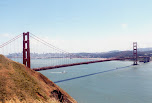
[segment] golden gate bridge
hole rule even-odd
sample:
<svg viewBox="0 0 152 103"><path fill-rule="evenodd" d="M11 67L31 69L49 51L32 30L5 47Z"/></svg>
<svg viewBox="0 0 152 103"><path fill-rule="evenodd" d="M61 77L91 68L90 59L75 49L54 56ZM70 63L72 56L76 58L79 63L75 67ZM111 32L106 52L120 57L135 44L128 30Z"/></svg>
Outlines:
<svg viewBox="0 0 152 103"><path fill-rule="evenodd" d="M123 57L119 56L111 58L101 59L93 59L84 57L74 54L70 53L55 46L38 37L31 33L27 32L28 33L24 33L17 36L12 39L1 45L0 44L1 54L6 55L16 54L11 58L22 58L22 63L28 67L31 68L31 60L34 59L47 59L47 66L32 68L33 70L38 71L44 70L53 69L64 67L74 66L78 65L89 64L94 63L111 61L120 60L133 60L133 65L137 65L138 58L144 58L144 62L147 62L151 59L149 58L151 57L147 56L138 57L137 44L137 42L133 42L133 52L131 57ZM56 63L52 64L53 60L57 60ZM76 61L76 59L81 59L81 62L80 60ZM31 54L36 55L31 57ZM16 49L17 47L18 51L14 49ZM44 54L41 56L40 55L40 54ZM48 61L51 59L52 61ZM34 46L31 45L33 44ZM18 45L20 46L15 46ZM9 51L10 48L10 53ZM120 54L123 55L125 54ZM39 55L40 57L38 57ZM45 55L47 56L44 56ZM86 61L83 61L84 60Z"/></svg>

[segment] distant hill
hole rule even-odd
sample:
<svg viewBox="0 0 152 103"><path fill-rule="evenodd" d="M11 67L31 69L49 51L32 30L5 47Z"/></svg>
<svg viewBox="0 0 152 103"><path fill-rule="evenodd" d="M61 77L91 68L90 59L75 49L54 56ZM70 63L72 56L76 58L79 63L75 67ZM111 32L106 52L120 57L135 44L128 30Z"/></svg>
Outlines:
<svg viewBox="0 0 152 103"><path fill-rule="evenodd" d="M7 58L2 55L0 55L0 103L77 103L74 99L63 90L51 81L46 77L40 73L34 71L29 68L28 68L22 64L15 62Z"/></svg>
<svg viewBox="0 0 152 103"><path fill-rule="evenodd" d="M133 50L122 51L116 50L112 50L114 51L104 52L90 53L86 52L76 53L70 53L73 55L69 56L68 55L63 53L64 54L52 53L44 53L40 54L36 53L32 53L30 54L31 58L32 59L36 59L51 58L70 58L68 57L73 58L80 58L78 57L83 58L106 58L121 57L132 57L133 55ZM138 48L138 55L141 56L146 55L144 54L152 56L152 48ZM9 58L22 58L23 56L23 54L21 53L11 53L13 54L5 55Z"/></svg>

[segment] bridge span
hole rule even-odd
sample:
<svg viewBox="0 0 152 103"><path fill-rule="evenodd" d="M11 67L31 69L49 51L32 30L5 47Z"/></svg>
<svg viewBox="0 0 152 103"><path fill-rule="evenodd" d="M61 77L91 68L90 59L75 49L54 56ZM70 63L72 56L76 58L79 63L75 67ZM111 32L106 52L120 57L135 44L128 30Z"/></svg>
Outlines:
<svg viewBox="0 0 152 103"><path fill-rule="evenodd" d="M53 60L55 60L57 58L62 58L62 60L59 59L53 63L52 64L48 62L54 62L50 60L47 61L46 59L43 63L47 62L46 63L50 64L50 66L37 68L33 68L33 70L37 71L53 69L65 67L80 65L87 64L102 62L118 60L131 60L133 61L133 65L137 65L138 58L145 58L139 61L148 62L150 61L150 57L145 56L141 57L138 56L137 47L137 42L133 42L133 55L126 56L122 51L123 55L117 56L112 56L112 57L108 59L90 60L92 59L88 56L89 58L87 59L90 61L81 61L77 62L71 59L72 58L80 58L84 60L86 60L86 58L87 56L83 56L67 52L43 40L35 35L31 33L27 32L19 35L5 43L1 45L0 46L1 52L4 52L1 54L11 54L7 57L13 57L10 55L14 54L13 55L21 57L23 60L23 64L30 68L31 68L31 59L33 55L37 58L50 58ZM9 52L7 52L9 47L14 49ZM17 42L21 40L21 42ZM17 44L18 46L14 45ZM32 42L29 41L31 40ZM21 48L20 46L21 43ZM16 40L16 44L15 42ZM17 49L18 48L20 49ZM18 50L20 51L17 51ZM126 58L127 57L129 58Z"/></svg>
<svg viewBox="0 0 152 103"><path fill-rule="evenodd" d="M52 66L50 66L38 68L34 68L33 70L38 71L46 70L59 68L66 67L79 65L88 64L102 62L111 61L120 60L133 59L131 58L112 58L108 59L101 60L91 61L85 62L75 63L67 64Z"/></svg>

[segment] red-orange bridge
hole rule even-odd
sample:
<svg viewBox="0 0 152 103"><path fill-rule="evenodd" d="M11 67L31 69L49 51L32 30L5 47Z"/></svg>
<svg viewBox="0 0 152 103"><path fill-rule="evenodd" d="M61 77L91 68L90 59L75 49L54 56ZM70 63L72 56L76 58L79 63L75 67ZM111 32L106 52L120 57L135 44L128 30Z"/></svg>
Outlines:
<svg viewBox="0 0 152 103"><path fill-rule="evenodd" d="M9 55L11 54L15 54L17 55L22 54L23 62L26 66L30 68L31 66L31 54L34 55L39 55L41 54L37 52L40 51L40 52L44 51L43 54L44 55L48 55L48 53L50 57L48 58L64 58L64 59L68 58L69 61L73 59L69 59L70 58L81 58L82 60L82 57L70 53L58 48L47 42L38 37L31 33L27 32L19 35L5 43L1 45L0 44L1 51L4 48L10 45L15 41L17 41L17 45L18 44L22 44L22 50L15 53L14 52L16 51L12 50L10 51L13 53L8 53ZM65 63L64 61L63 65L62 63L53 65L50 64L50 66L43 67L37 68L33 68L33 70L38 71L44 70L53 69L64 67L74 66L79 65L88 64L102 62L110 61L131 59L132 60L134 65L137 65L137 57L138 59L137 52L137 42L134 42L133 45L133 55L132 57L124 58L117 57L113 58L106 59L100 60L92 60L88 61L74 62L76 63L72 62L73 63L69 62ZM37 44L35 48L38 49L38 47L41 49L39 50L34 50L36 51L30 50L34 48L35 47L31 46L33 42L36 44ZM17 40L20 38L22 39L22 43L19 43ZM45 52L48 50L43 50L46 48L43 46L47 46L45 47L49 48L49 52ZM32 39L36 41L31 42L29 41ZM4 49L4 53L6 53L5 49ZM39 46L38 43L42 44ZM38 57L37 57L35 58L40 58ZM30 36L31 38L30 40ZM29 35L30 34L32 35Z"/></svg>

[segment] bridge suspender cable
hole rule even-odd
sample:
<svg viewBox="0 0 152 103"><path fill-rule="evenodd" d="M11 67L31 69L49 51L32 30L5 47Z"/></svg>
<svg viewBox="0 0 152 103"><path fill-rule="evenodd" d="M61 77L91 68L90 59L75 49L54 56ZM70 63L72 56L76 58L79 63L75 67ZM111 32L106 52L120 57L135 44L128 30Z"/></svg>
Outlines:
<svg viewBox="0 0 152 103"><path fill-rule="evenodd" d="M51 44L47 42L42 39L31 33L30 32L31 35L29 36L36 40L47 46L56 50L60 52L68 55L69 57L69 58L77 56L75 57L81 57L76 55L75 55L63 50L58 48Z"/></svg>

